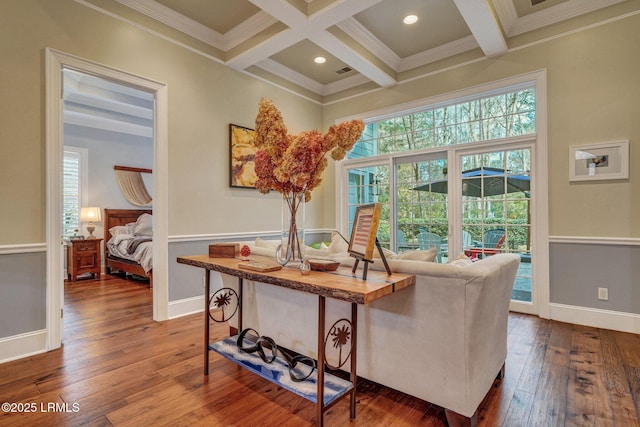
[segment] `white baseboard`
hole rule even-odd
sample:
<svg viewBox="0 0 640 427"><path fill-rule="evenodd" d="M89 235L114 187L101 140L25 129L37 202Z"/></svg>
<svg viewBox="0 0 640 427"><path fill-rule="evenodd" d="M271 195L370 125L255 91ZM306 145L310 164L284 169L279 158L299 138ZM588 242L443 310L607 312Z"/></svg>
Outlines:
<svg viewBox="0 0 640 427"><path fill-rule="evenodd" d="M47 333L46 329L40 330L0 339L0 363L3 363L33 355L46 352L47 350Z"/></svg>
<svg viewBox="0 0 640 427"><path fill-rule="evenodd" d="M189 315L197 313L202 313L204 310L204 295L201 296L193 297L180 300L174 301L169 302L168 307L168 319L172 319Z"/></svg>
<svg viewBox="0 0 640 427"><path fill-rule="evenodd" d="M570 323L599 328L619 331L640 334L640 315L636 314L569 305L553 303L549 304L550 312L550 319Z"/></svg>

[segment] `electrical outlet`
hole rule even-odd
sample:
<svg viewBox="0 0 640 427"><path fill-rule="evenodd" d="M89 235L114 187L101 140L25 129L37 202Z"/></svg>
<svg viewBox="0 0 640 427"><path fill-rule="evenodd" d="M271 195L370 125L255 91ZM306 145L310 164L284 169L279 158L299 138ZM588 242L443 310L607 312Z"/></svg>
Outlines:
<svg viewBox="0 0 640 427"><path fill-rule="evenodd" d="M600 300L607 301L608 299L608 288L598 288L598 299Z"/></svg>

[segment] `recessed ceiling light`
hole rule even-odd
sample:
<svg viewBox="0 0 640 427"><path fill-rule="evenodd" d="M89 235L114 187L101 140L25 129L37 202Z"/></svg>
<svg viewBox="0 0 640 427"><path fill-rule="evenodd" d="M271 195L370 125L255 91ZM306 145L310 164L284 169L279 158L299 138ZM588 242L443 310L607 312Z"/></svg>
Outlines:
<svg viewBox="0 0 640 427"><path fill-rule="evenodd" d="M418 16L411 14L404 17L403 22L408 25L416 23L418 20Z"/></svg>
<svg viewBox="0 0 640 427"><path fill-rule="evenodd" d="M318 64L322 64L326 62L326 58L321 56L319 56L314 58L314 62Z"/></svg>

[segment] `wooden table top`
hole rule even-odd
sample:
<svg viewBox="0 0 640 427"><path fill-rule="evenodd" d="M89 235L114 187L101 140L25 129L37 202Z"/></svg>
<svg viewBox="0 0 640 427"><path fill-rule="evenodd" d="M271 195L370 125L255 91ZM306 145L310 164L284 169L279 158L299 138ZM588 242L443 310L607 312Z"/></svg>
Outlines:
<svg viewBox="0 0 640 427"><path fill-rule="evenodd" d="M336 299L361 304L365 304L415 284L415 275L394 273L389 276L384 272L369 269L366 281L362 280L362 270L357 270L354 275L350 268L340 267L334 272L311 271L309 275L303 276L297 267L285 267L280 270L267 272L252 271L240 268L239 264L246 262L235 258L210 258L206 255L195 255L177 257L177 263L189 265L215 271L253 281L266 283ZM251 260L263 261L263 259L253 258ZM264 262L275 262L268 259Z"/></svg>

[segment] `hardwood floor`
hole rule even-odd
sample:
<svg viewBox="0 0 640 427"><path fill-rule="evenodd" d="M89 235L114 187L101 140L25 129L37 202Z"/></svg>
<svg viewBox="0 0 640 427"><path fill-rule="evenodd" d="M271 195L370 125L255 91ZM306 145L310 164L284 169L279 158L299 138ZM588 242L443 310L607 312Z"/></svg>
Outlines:
<svg viewBox="0 0 640 427"><path fill-rule="evenodd" d="M0 365L0 402L11 402L22 408L21 414L0 412L0 426L111 426L207 425L212 426L306 426L315 423L315 406L291 393L281 389L221 358L212 351L209 377L204 377L202 370L202 320L199 314L160 323L152 322L151 294L146 284L104 275L100 280L86 280L65 284L65 337L62 349ZM543 320L532 316L511 313L505 379L496 383L479 409L479 426L640 426L640 335L617 332ZM349 422L348 399L344 399L325 414L325 426L445 426L444 410L429 403L367 381L360 381L357 396L357 420ZM212 336L222 337L229 331L225 325L212 327Z"/></svg>

